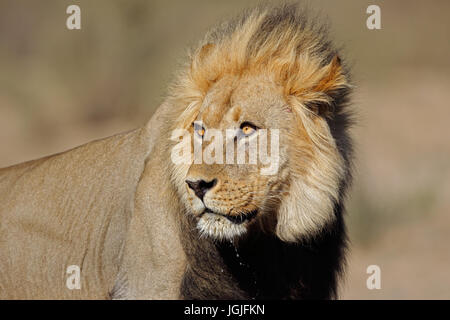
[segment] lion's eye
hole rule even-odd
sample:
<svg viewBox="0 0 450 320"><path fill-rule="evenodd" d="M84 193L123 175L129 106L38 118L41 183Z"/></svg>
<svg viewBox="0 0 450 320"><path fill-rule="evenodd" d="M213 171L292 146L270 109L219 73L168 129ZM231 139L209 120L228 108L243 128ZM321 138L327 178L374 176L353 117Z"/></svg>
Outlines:
<svg viewBox="0 0 450 320"><path fill-rule="evenodd" d="M202 125L198 123L194 123L194 130L197 135L203 138L203 137L205 133L205 129Z"/></svg>
<svg viewBox="0 0 450 320"><path fill-rule="evenodd" d="M245 136L248 136L254 133L257 129L257 127L251 123L247 122L245 122L241 124L240 128Z"/></svg>
<svg viewBox="0 0 450 320"><path fill-rule="evenodd" d="M205 130L204 128L201 128L197 130L197 134L200 136L204 136Z"/></svg>

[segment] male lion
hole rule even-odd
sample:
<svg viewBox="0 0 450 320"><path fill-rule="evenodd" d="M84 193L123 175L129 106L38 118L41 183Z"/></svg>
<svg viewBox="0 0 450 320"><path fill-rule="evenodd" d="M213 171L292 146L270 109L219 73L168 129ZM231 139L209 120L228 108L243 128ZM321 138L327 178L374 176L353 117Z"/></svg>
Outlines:
<svg viewBox="0 0 450 320"><path fill-rule="evenodd" d="M324 299L337 297L337 278L342 272L346 242L343 202L350 178L351 146L348 130L350 123L347 107L347 98L350 88L348 74L335 50L325 36L325 29L308 22L304 13L292 5L279 8L259 8L219 27L209 34L191 55L187 66L178 76L168 97L145 127L84 145L66 152L0 170L0 297L16 299L112 298L121 299L217 299L284 298ZM270 144L278 147L277 170L269 174L260 174L266 164L260 159L252 163L196 163L193 158L184 162L174 162L174 151L183 139L173 133L178 129L188 134L187 145L189 152L200 142L202 152L213 142L205 137L214 128L220 132L231 129L235 134L224 138L222 144L228 147L249 146L252 139L274 129L278 130L278 140L270 140ZM67 285L67 267L79 265L81 286L78 290ZM243 156L250 159L250 148L246 148Z"/></svg>

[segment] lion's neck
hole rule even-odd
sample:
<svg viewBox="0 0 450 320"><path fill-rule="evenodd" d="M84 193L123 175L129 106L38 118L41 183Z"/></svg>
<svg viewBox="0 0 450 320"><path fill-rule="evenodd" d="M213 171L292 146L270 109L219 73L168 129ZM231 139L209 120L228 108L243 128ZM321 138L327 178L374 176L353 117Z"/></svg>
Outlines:
<svg viewBox="0 0 450 320"><path fill-rule="evenodd" d="M188 261L188 268L185 273L181 287L181 297L191 299L323 299L335 297L336 278L341 270L346 238L343 224L340 214L340 208L336 208L339 210L338 219L328 228L326 232L313 240L301 243L285 243L274 236L255 231L249 234L237 243L226 242L216 243L210 240L199 237L195 227L195 221L191 218L186 219L184 226L189 228L183 240Z"/></svg>

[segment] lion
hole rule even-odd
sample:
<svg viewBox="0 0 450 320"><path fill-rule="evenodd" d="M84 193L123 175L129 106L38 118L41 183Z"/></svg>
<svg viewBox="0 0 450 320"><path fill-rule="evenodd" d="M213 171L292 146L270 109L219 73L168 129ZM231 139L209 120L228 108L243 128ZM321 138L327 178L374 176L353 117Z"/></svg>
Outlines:
<svg viewBox="0 0 450 320"><path fill-rule="evenodd" d="M138 129L93 142L65 152L0 170L0 299L329 299L338 297L338 283L344 269L347 240L344 216L344 200L351 180L352 146L349 130L353 121L348 105L351 86L348 69L327 37L326 28L309 20L306 11L292 5L279 7L258 7L214 28L190 54L187 62L170 87L169 94L146 125ZM252 162L236 163L237 154L225 163L200 161L186 155L176 162L176 155L185 150L203 155L214 144L214 159L226 157L229 148L240 148L244 160L250 160L253 141L260 142L265 133L268 149L277 151L273 173L261 174L268 164L258 157ZM75 289L68 284L71 266L79 266L79 284ZM213 131L217 133L232 132L221 140L208 134Z"/></svg>

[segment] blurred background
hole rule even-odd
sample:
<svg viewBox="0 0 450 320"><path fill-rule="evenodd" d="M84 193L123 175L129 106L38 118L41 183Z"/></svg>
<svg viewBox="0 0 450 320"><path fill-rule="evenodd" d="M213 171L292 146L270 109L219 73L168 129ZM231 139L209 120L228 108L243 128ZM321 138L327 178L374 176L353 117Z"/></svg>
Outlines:
<svg viewBox="0 0 450 320"><path fill-rule="evenodd" d="M351 239L346 280L341 289L341 299L450 299L450 105L450 39L449 1L349 1L310 1L307 5L329 17L332 27L332 37L343 49L344 57L352 67L356 88L353 100L360 121L353 131L357 153L355 180L349 201L347 217ZM196 43L211 26L255 4L259 1L226 0L219 1L203 0L178 1L108 0L42 0L38 1L0 0L0 168L9 165L65 150L90 141L144 125L163 99L167 85L185 56L186 48ZM382 30L368 30L366 26L366 7L375 3L381 7ZM75 3L81 7L81 30L67 30L66 25L66 7ZM381 267L381 290L368 290L366 286L366 268L373 264Z"/></svg>

